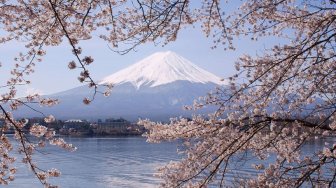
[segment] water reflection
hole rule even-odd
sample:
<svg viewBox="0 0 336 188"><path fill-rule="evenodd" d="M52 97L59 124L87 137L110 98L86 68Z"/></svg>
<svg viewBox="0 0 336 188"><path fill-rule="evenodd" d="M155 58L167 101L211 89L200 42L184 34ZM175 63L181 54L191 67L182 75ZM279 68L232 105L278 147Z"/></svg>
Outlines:
<svg viewBox="0 0 336 188"><path fill-rule="evenodd" d="M177 145L173 143L152 144L146 143L145 138L139 137L120 137L116 138L66 138L67 141L79 148L76 152L70 153L54 147L47 147L44 151L45 155L38 154L35 159L41 167L46 168L54 167L59 169L62 173L61 177L53 180L50 182L63 187L81 187L85 188L98 187L155 187L160 181L152 176L156 168L172 160L176 160L178 156L176 153ZM14 182L8 187L42 187L36 178L25 168L23 164L18 163L19 171Z"/></svg>
<svg viewBox="0 0 336 188"><path fill-rule="evenodd" d="M39 154L35 156L35 161L37 161L39 166L46 168L50 168L54 167L61 170L62 174L60 178L52 179L51 183L68 188L75 188L80 187L85 188L98 187L105 188L124 187L128 188L143 187L157 187L159 180L153 176L156 168L163 165L172 160L177 160L179 157L176 152L177 148L177 143L172 143L150 144L145 141L145 138L139 137L117 137L113 138L64 138L79 148L76 152L70 153L56 147L48 147L42 151L43 155ZM40 183L22 163L17 163L19 170L16 176L16 180L7 187L20 187L24 188L41 187ZM229 179L238 174L246 178L254 175L258 172L250 166L256 161L248 160L227 176ZM324 146L325 141L333 145L334 138L330 137L325 139L309 140L302 150L305 153L312 154ZM246 156L252 155L247 152Z"/></svg>

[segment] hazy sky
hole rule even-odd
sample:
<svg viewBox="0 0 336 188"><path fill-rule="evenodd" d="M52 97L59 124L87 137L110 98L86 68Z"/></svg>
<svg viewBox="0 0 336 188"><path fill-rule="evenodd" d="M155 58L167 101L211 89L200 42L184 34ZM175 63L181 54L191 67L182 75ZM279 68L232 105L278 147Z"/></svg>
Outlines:
<svg viewBox="0 0 336 188"><path fill-rule="evenodd" d="M207 38L199 29L189 28L181 31L177 40L163 47L159 45L156 46L150 43L137 47L136 51L132 51L125 55L120 55L114 52L109 49L106 42L99 39L93 39L82 43L83 55L91 55L95 60L93 64L88 67L94 79L99 80L140 60L156 52L170 50L179 54L200 67L219 76L224 78L228 77L234 73L234 63L240 55L246 53L251 54L255 54L262 51L266 44L264 41L252 42L245 38L235 40L236 51L224 51L224 47L220 46L214 50L210 49L213 43L211 38ZM28 86L24 86L19 90L20 95L27 92L38 91L44 94L50 94L82 85L77 79L80 70L68 70L67 63L75 58L71 53L71 47L65 42L61 46L48 48L47 54L44 58L43 62L37 64L34 74L28 77L33 82ZM20 43L11 43L4 46L0 46L0 50L1 54L0 59L2 66L0 69L0 80L3 85L8 78L10 68L13 68L14 64L13 58L22 48Z"/></svg>

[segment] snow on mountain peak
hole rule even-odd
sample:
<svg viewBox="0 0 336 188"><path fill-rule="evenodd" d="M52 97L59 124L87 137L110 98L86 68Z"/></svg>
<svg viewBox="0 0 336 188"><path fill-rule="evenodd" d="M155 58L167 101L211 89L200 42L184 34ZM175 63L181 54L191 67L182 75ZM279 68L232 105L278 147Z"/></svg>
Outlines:
<svg viewBox="0 0 336 188"><path fill-rule="evenodd" d="M153 87L170 83L176 81L188 81L196 83L212 83L220 85L226 84L227 83L220 78L211 73L206 71L191 63L190 61L171 51L167 51L165 52L158 52L153 54L134 64L107 77L102 80L99 84L111 84L118 85L129 82L137 88L139 88L146 85L146 86Z"/></svg>

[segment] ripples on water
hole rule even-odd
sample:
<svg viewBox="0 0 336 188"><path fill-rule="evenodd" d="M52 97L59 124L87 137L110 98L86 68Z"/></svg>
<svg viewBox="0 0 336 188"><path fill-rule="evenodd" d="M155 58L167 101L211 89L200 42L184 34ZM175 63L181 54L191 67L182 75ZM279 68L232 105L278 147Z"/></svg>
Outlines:
<svg viewBox="0 0 336 188"><path fill-rule="evenodd" d="M152 175L155 173L155 168L159 167L172 160L176 160L178 156L176 152L178 144L172 143L150 144L146 142L145 138L139 137L117 137L115 138L67 138L66 141L73 144L78 148L76 152L71 153L55 147L48 147L42 152L47 153L42 156L38 154L35 159L40 167L47 168L56 168L60 170L62 174L59 178L54 178L50 182L65 188L75 188L80 187L85 188L126 187L157 187L159 180ZM18 163L19 168L16 177L15 181L11 183L9 187L31 188L32 187L42 187L40 183L23 164Z"/></svg>
<svg viewBox="0 0 336 188"><path fill-rule="evenodd" d="M79 149L75 152L71 153L56 147L50 146L43 150L44 155L40 154L36 155L34 160L37 161L39 166L45 169L56 168L60 170L62 174L59 178L54 178L49 182L64 188L115 188L119 187L132 188L138 188L157 187L159 180L153 176L156 168L163 165L172 160L176 160L181 157L176 154L178 143L172 143L150 144L146 142L145 138L139 137L116 137L114 138L65 138L66 141L75 145ZM12 188L16 187L23 188L42 187L40 183L26 167L21 163L17 163L18 169L15 181L7 187ZM326 140L313 140L308 142L303 148L303 153L313 153L324 146L325 141L332 143L335 139L329 138ZM256 170L251 167L254 161L247 161L242 168L238 168L232 173L228 174L229 179L233 178L234 174L247 177L252 174L257 174Z"/></svg>

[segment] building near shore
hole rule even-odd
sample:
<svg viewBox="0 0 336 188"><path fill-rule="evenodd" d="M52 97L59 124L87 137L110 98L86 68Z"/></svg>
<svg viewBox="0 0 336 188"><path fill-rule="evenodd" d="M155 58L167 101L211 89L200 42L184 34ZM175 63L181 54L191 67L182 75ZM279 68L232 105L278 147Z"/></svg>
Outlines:
<svg viewBox="0 0 336 188"><path fill-rule="evenodd" d="M71 119L64 121L62 128L61 130L60 128L60 134L66 135L77 136L83 136L92 135L93 133L90 126L90 122L84 120L76 119Z"/></svg>
<svg viewBox="0 0 336 188"><path fill-rule="evenodd" d="M109 118L104 121L98 120L97 124L91 126L94 127L93 132L98 135L141 135L143 132L138 125L132 123L122 118L117 119L111 118Z"/></svg>

